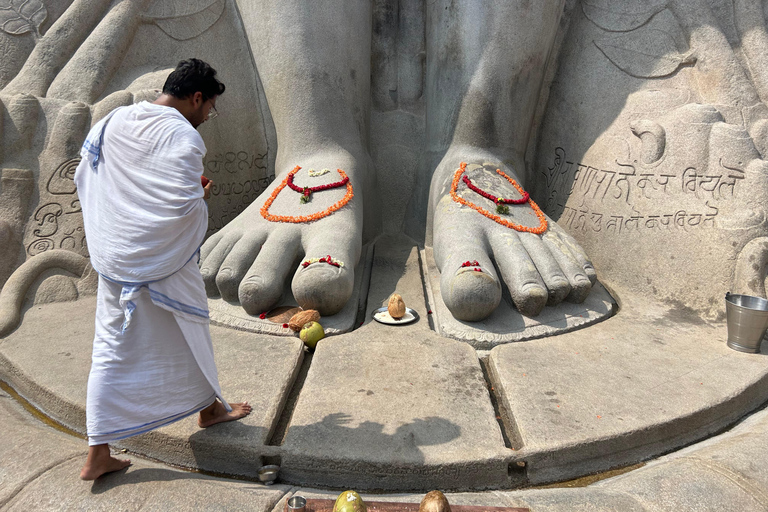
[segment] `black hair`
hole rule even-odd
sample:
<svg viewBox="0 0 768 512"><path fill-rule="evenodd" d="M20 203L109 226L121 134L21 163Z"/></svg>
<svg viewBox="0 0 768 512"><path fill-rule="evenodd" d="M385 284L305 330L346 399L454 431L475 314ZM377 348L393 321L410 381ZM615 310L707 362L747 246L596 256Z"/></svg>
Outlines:
<svg viewBox="0 0 768 512"><path fill-rule="evenodd" d="M217 71L208 64L198 59L192 58L180 62L175 69L168 77L163 87L162 92L179 99L185 99L197 92L201 92L204 102L216 96L223 94L225 90L225 85L216 78Z"/></svg>

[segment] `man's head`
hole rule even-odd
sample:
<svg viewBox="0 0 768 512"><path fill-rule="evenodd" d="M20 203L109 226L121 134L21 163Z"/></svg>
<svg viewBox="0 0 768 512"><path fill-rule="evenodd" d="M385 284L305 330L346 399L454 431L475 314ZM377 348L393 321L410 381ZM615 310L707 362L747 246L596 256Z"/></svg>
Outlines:
<svg viewBox="0 0 768 512"><path fill-rule="evenodd" d="M206 120L211 112L215 112L215 99L225 91L225 85L216 78L217 72L208 64L198 59L192 58L180 62L172 73L167 78L162 91L163 95L156 103L166 104L177 108L192 125L196 128Z"/></svg>

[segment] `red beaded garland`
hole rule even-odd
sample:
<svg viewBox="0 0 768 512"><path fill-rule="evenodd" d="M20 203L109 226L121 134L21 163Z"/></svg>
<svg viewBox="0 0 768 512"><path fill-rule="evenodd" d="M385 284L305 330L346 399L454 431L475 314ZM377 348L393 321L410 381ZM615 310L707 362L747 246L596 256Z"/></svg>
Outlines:
<svg viewBox="0 0 768 512"><path fill-rule="evenodd" d="M534 234L543 234L547 229L547 220L544 214L535 202L529 196L528 201L532 209L540 221L539 226L534 228L520 225L506 220L470 202L458 195L457 191L461 177L466 170L467 165L466 162L461 162L459 168L456 172L452 181L450 193L453 200L458 203L473 209L484 216L503 226L513 229L520 232L528 232ZM498 168L497 173L511 183L518 191L523 196L525 191L511 178L504 173Z"/></svg>
<svg viewBox="0 0 768 512"><path fill-rule="evenodd" d="M529 192L523 192L523 197L519 199L504 199L500 197L494 196L490 193L486 192L474 185L471 181L468 176L464 175L463 178L464 183L472 190L484 197L492 201L497 204L523 204L527 202L529 198ZM513 186L517 183L513 182Z"/></svg>
<svg viewBox="0 0 768 512"><path fill-rule="evenodd" d="M302 202L306 202L309 200L311 193L337 188L345 185L349 182L349 178L345 175L341 181L328 184L311 187L300 187L294 184L294 172L288 175L287 183L288 187L297 192L302 193Z"/></svg>

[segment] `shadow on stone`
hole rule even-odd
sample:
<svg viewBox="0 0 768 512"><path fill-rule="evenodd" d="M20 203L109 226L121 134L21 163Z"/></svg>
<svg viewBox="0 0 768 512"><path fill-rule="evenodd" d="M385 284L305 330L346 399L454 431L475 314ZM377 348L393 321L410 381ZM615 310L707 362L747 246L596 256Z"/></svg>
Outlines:
<svg viewBox="0 0 768 512"><path fill-rule="evenodd" d="M129 467L98 479L92 483L91 494L103 494L123 485L133 485L154 482L166 482L191 479L197 480L216 481L215 478L189 472L159 468L145 468L133 469L133 465Z"/></svg>
<svg viewBox="0 0 768 512"><path fill-rule="evenodd" d="M382 488L386 488L389 480L400 480L406 475L429 473L438 478L441 472L452 470L433 457L427 457L420 447L442 445L457 439L461 433L460 426L447 419L439 417L416 418L399 426L391 433L386 433L384 424L366 420L353 427L347 426L352 416L342 413L328 414L318 423L290 427L280 477L287 482L310 482L314 484L336 486L344 484L348 486L362 485L370 488L372 477Z"/></svg>

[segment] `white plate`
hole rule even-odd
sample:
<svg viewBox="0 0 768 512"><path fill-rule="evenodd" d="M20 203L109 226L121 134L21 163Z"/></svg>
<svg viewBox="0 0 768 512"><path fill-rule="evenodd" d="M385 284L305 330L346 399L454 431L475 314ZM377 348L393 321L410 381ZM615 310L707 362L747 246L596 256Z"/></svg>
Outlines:
<svg viewBox="0 0 768 512"><path fill-rule="evenodd" d="M372 315L375 320L381 323L389 325L402 325L411 323L418 320L419 316L413 309L406 307L405 315L399 319L394 319L389 313L387 307L383 307L376 310L374 310Z"/></svg>

